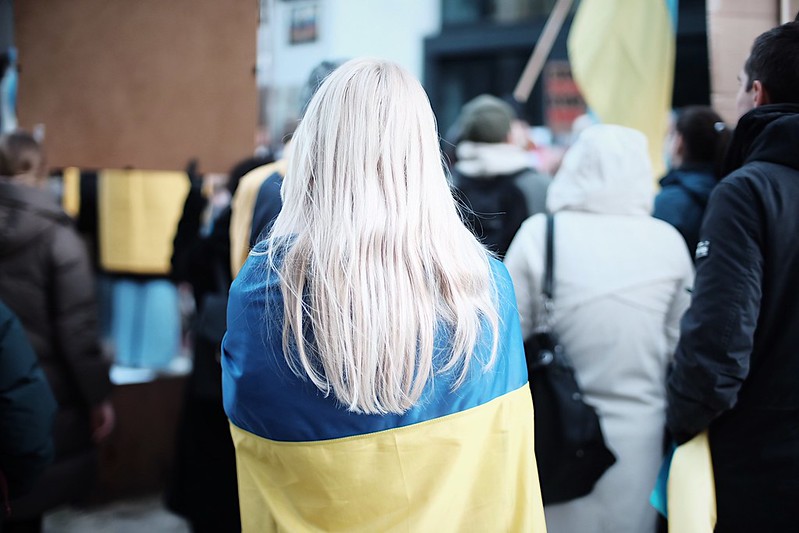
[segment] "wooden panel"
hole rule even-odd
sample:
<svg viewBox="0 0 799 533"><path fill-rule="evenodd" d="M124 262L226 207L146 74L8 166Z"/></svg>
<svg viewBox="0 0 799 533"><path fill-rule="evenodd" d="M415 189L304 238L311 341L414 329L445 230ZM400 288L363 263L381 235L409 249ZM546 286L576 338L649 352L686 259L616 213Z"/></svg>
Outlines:
<svg viewBox="0 0 799 533"><path fill-rule="evenodd" d="M725 121L732 125L737 124L738 118L735 102L735 97L738 87L737 76L749 54L754 39L760 34L777 25L779 17L777 2L752 2L748 0L710 0L707 5L708 15L708 32L710 55L712 103Z"/></svg>
<svg viewBox="0 0 799 533"><path fill-rule="evenodd" d="M227 171L233 163L252 152L257 118L257 95L254 71L256 58L257 4L255 0L69 0L15 0L16 39L20 54L19 119L25 129L44 123L49 160L53 166L77 166L85 168L135 168L164 170L183 169L188 158L199 157L203 171Z"/></svg>
<svg viewBox="0 0 799 533"><path fill-rule="evenodd" d="M116 413L116 426L108 440L100 448L99 472L97 485L91 499L95 504L125 497L132 497L163 491L173 464L175 440L183 399L186 377L164 377L151 382L116 386L111 397Z"/></svg>

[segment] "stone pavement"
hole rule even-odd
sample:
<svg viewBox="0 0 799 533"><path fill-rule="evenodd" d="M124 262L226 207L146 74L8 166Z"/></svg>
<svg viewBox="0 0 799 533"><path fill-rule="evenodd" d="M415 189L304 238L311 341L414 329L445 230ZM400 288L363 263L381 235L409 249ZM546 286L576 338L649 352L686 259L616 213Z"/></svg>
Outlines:
<svg viewBox="0 0 799 533"><path fill-rule="evenodd" d="M59 509L45 515L43 533L190 533L190 528L184 520L164 508L160 495L140 499L120 501L102 506L83 509L67 507Z"/></svg>

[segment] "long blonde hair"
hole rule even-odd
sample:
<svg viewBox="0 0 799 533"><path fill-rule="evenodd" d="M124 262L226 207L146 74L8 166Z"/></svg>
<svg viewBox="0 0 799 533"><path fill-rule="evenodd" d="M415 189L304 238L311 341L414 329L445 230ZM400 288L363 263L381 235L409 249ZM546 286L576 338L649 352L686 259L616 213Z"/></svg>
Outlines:
<svg viewBox="0 0 799 533"><path fill-rule="evenodd" d="M452 388L463 384L482 334L492 334L490 357L481 362L489 369L496 357L498 329L496 295L487 252L461 222L442 164L435 121L427 96L418 81L400 67L388 61L361 59L347 62L332 73L319 88L292 139L293 147L282 189L284 206L272 229L266 253L280 277L284 305L283 348L288 365L300 377L306 376L326 395L331 393L351 411L361 413L402 413L416 405L433 373L458 372ZM435 339L444 331L449 338L445 360L437 354Z"/></svg>

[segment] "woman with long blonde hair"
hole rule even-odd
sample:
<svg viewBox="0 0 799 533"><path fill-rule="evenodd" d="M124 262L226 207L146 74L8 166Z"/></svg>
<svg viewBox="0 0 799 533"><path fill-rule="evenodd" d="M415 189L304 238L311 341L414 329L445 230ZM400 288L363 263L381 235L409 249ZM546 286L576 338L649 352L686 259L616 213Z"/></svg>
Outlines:
<svg viewBox="0 0 799 533"><path fill-rule="evenodd" d="M228 311L228 332L223 343L224 399L236 448L244 531L354 530L541 531L544 527L533 449L532 410L518 316L509 275L462 224L444 173L434 117L422 86L407 72L391 62L361 59L343 64L321 84L293 138L294 147L282 191L284 207L267 239L257 245L231 289Z"/></svg>

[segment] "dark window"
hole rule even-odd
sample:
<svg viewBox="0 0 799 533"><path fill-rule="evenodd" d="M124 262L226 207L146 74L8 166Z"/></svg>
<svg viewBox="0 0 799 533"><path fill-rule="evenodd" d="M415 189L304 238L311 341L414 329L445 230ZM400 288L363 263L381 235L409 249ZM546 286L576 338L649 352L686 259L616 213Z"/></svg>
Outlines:
<svg viewBox="0 0 799 533"><path fill-rule="evenodd" d="M534 20L538 17L548 15L554 6L557 0L443 0L442 4L444 25L455 25L474 24L484 22L503 23L511 23L526 22Z"/></svg>

